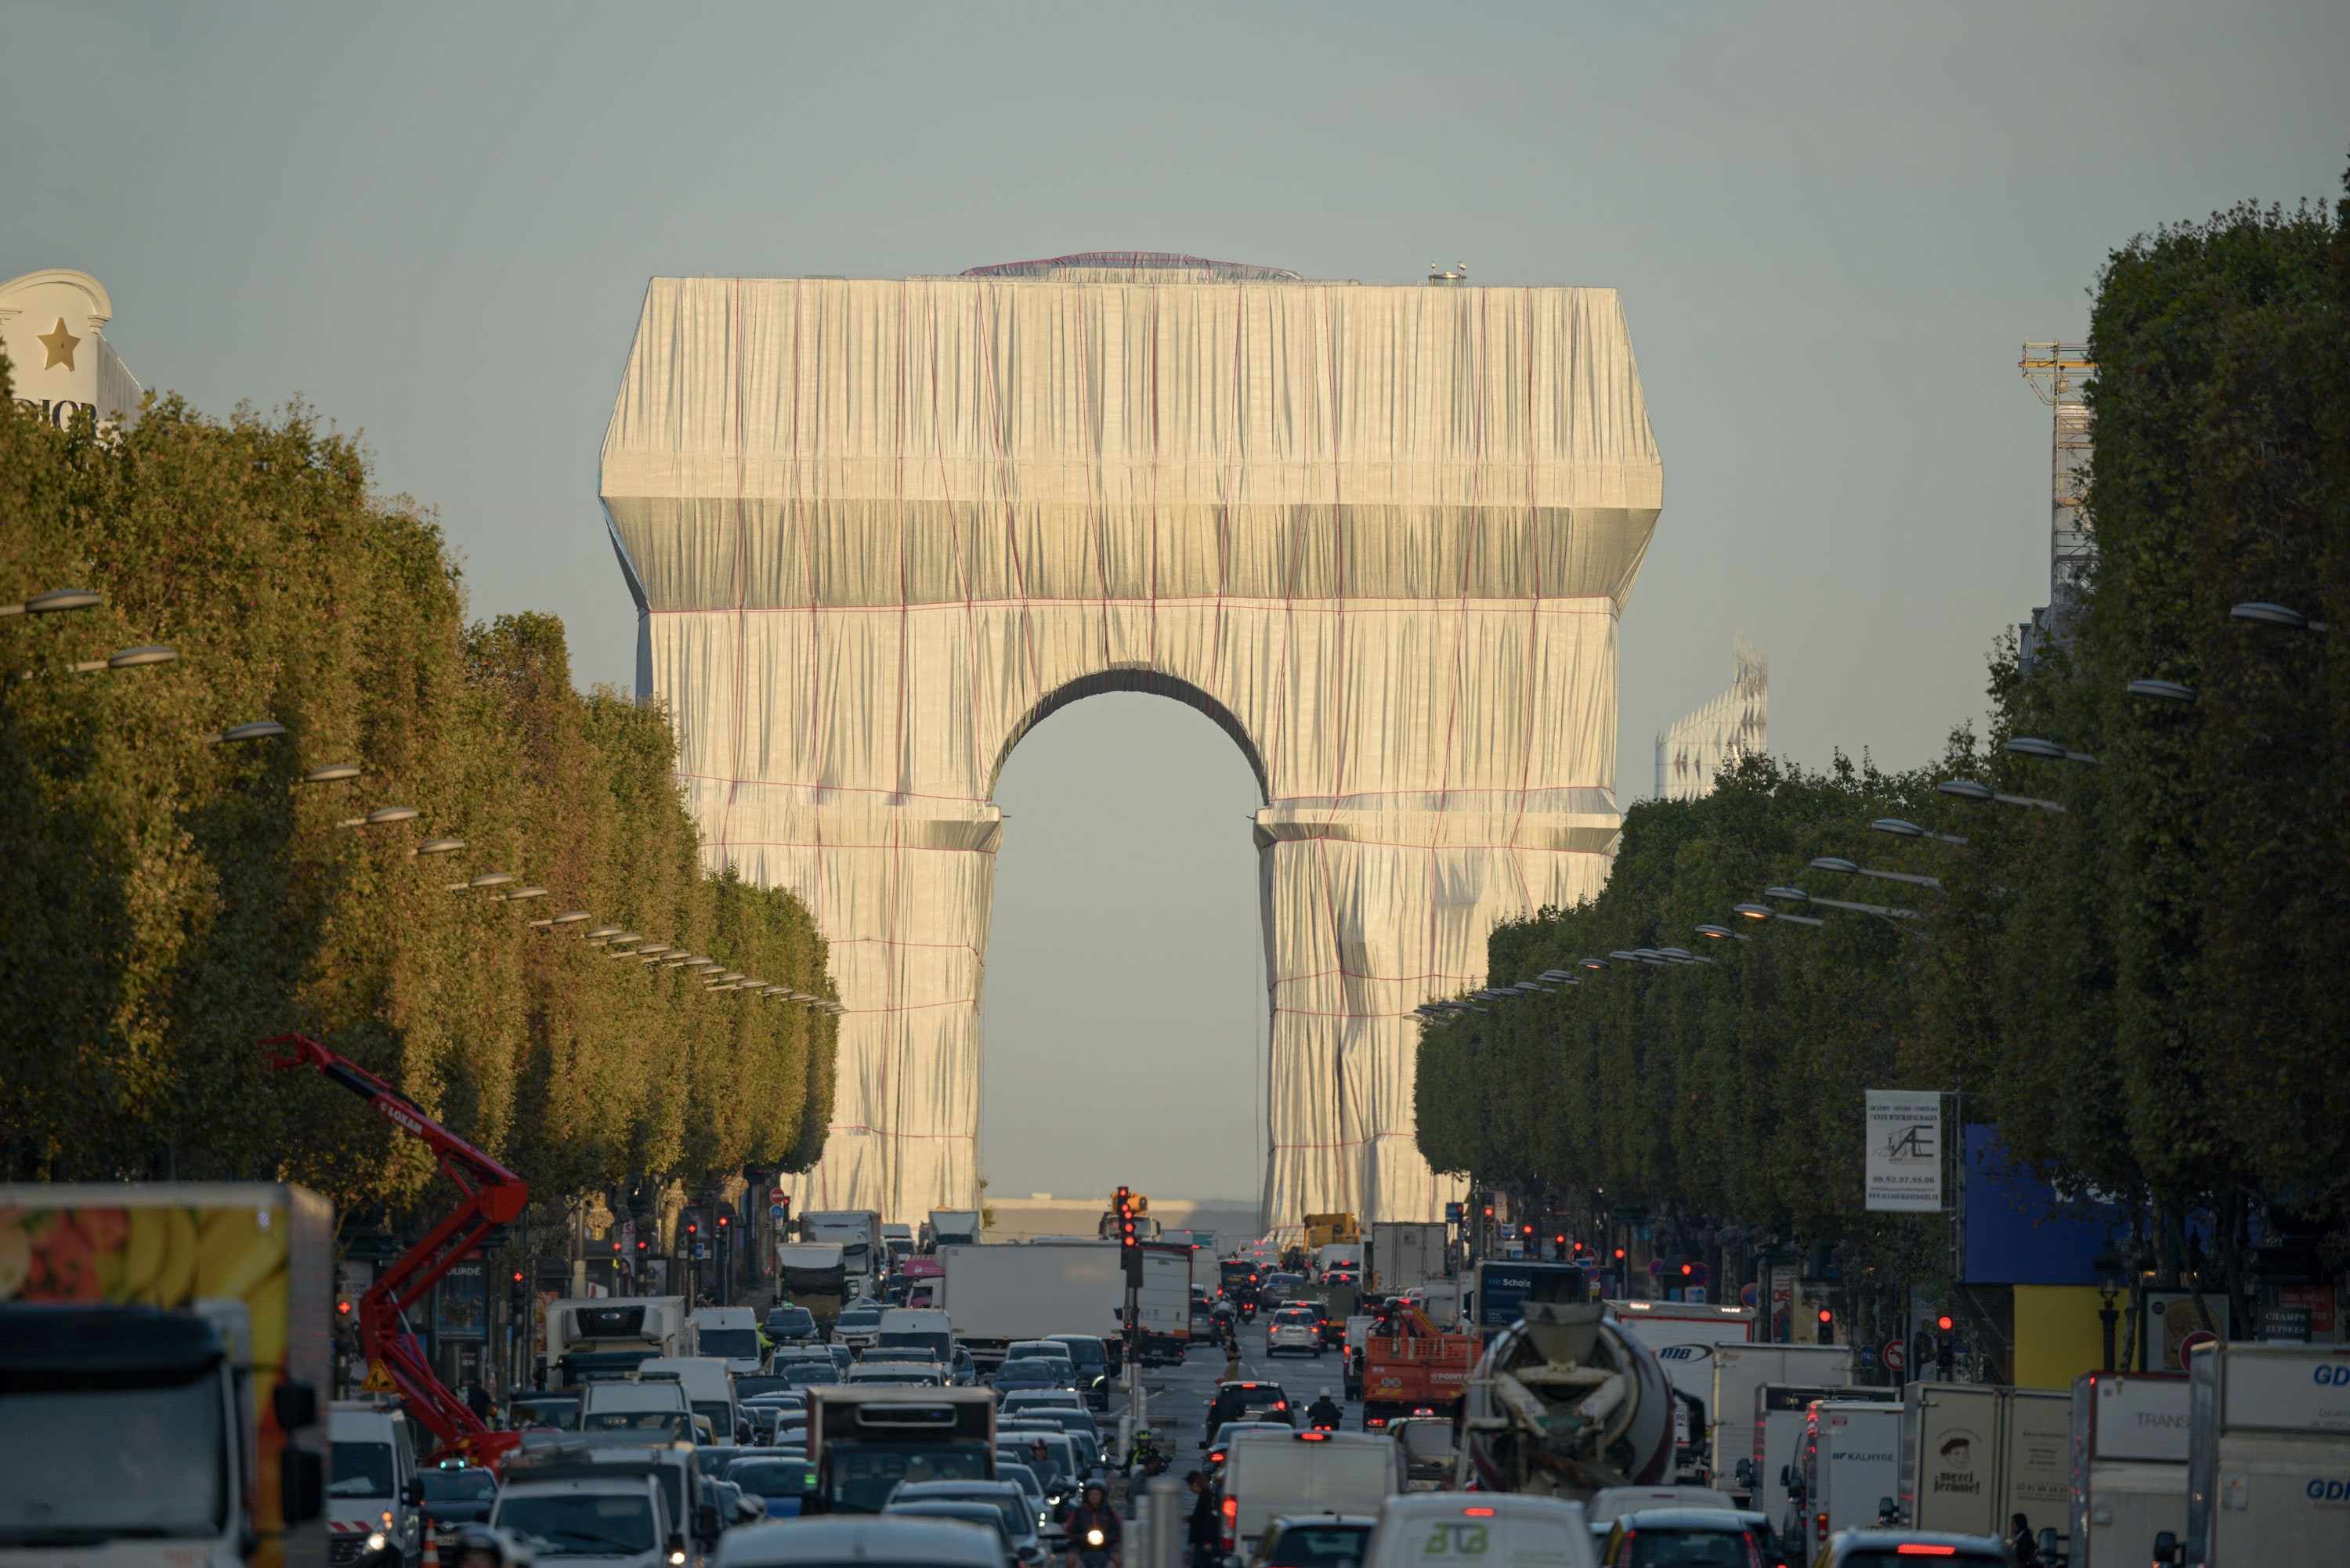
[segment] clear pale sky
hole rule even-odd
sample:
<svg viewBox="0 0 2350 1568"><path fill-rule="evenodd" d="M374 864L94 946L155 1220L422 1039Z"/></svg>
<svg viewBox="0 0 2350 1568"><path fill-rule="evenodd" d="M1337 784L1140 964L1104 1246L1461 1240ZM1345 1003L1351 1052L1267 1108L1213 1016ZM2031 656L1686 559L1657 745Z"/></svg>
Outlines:
<svg viewBox="0 0 2350 1568"><path fill-rule="evenodd" d="M1666 512L1622 625L1621 795L1648 792L1655 731L1727 684L1733 625L1770 653L1773 750L1816 764L1839 747L1900 766L1926 760L1952 724L1978 715L1991 639L2045 597L2048 419L2014 369L2023 339L2081 336L2100 258L2132 234L2243 199L2333 198L2350 147L2350 5L2292 5L963 7L42 5L0 9L0 276L56 265L92 271L116 301L109 337L140 379L217 413L301 397L372 445L383 485L437 507L481 615L533 607L563 616L581 681L632 680L633 619L596 503L597 452L649 275L932 273L1083 249L1166 249L1384 282L1466 259L1474 281L1609 285L1622 291L1666 472ZM1261 992L1247 768L1208 722L1172 702L1129 695L1082 702L1044 723L1013 757L987 993L983 1159L995 1192L1252 1194ZM1105 1115L1105 1085L1133 1096L1138 1115Z"/></svg>

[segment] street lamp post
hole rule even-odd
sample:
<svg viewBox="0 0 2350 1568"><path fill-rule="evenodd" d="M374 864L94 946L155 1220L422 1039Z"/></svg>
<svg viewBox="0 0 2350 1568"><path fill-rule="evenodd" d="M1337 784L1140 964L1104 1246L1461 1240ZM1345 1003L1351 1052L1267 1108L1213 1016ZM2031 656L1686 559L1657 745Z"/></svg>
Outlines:
<svg viewBox="0 0 2350 1568"><path fill-rule="evenodd" d="M2101 1326L2103 1370L2109 1372L2116 1370L2116 1333L2119 1314L2115 1305L2115 1299L2124 1287L2124 1265L2109 1241L2092 1261L2101 1298L2101 1306L2098 1315Z"/></svg>

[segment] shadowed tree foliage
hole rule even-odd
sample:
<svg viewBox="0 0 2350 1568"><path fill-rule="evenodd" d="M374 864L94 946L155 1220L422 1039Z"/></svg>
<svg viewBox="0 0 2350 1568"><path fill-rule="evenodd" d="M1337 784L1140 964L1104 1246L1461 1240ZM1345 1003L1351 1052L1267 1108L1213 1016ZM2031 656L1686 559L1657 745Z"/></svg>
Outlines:
<svg viewBox="0 0 2350 1568"><path fill-rule="evenodd" d="M15 959L0 970L0 1151L17 1176L290 1177L348 1203L411 1201L432 1172L421 1149L315 1075L265 1070L258 1039L296 1029L327 1040L517 1169L543 1198L588 1192L638 1172L692 1179L754 1163L802 1169L817 1156L829 1116L836 1026L828 1015L611 955L580 933L611 924L801 992L831 996L825 946L797 899L707 872L672 778L673 737L665 715L608 691L575 691L559 622L531 614L466 627L461 585L435 526L409 502L371 496L362 454L297 408L282 420L208 421L165 399L124 433L55 430L0 398L0 600L70 584L105 594L99 608L0 620L0 665L16 673L0 696L0 900ZM74 674L66 666L151 642L178 649L177 663ZM495 869L549 893L515 902L447 887ZM286 725L285 737L219 744L224 728L265 718ZM342 825L394 804L418 808L415 820L355 828ZM304 784L306 771L347 762L366 770L354 781ZM420 857L419 843L462 837L462 852ZM593 911L593 922L532 927L573 909Z"/></svg>

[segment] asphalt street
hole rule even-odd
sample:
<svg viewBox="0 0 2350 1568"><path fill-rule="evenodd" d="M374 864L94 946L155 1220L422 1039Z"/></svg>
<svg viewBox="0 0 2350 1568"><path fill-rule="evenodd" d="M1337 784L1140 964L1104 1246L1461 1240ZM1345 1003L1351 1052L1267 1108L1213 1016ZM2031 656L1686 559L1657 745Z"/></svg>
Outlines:
<svg viewBox="0 0 2350 1568"><path fill-rule="evenodd" d="M1179 1477L1201 1462L1205 1414L1227 1366L1223 1352L1205 1340L1204 1329L1180 1366L1142 1368L1146 1414L1152 1428L1170 1451L1170 1472ZM1345 1428L1359 1428L1360 1404L1345 1399L1342 1355L1333 1348L1318 1357L1291 1353L1267 1356L1264 1331L1268 1318L1261 1314L1254 1323L1241 1326L1241 1378L1280 1384L1300 1415L1325 1386L1346 1408ZM1114 1397L1104 1426L1111 1431L1126 1408L1123 1395Z"/></svg>

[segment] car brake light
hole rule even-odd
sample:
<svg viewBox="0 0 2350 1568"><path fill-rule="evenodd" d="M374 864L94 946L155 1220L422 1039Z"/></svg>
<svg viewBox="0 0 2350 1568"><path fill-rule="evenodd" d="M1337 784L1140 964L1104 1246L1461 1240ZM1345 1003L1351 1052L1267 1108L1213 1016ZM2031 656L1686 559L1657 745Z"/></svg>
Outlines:
<svg viewBox="0 0 2350 1568"><path fill-rule="evenodd" d="M1274 1410L1286 1410L1288 1407L1286 1400L1274 1402L1271 1408Z"/></svg>
<svg viewBox="0 0 2350 1568"><path fill-rule="evenodd" d="M1292 1433L1295 1440L1310 1441L1320 1441L1326 1440L1327 1433L1317 1428Z"/></svg>
<svg viewBox="0 0 2350 1568"><path fill-rule="evenodd" d="M1953 1545L1905 1542L1898 1544L1896 1550L1898 1555L1919 1555L1955 1556L1957 1550Z"/></svg>
<svg viewBox="0 0 2350 1568"><path fill-rule="evenodd" d="M1469 1517L1494 1517L1495 1511L1489 1507L1468 1507L1461 1511L1463 1515Z"/></svg>

